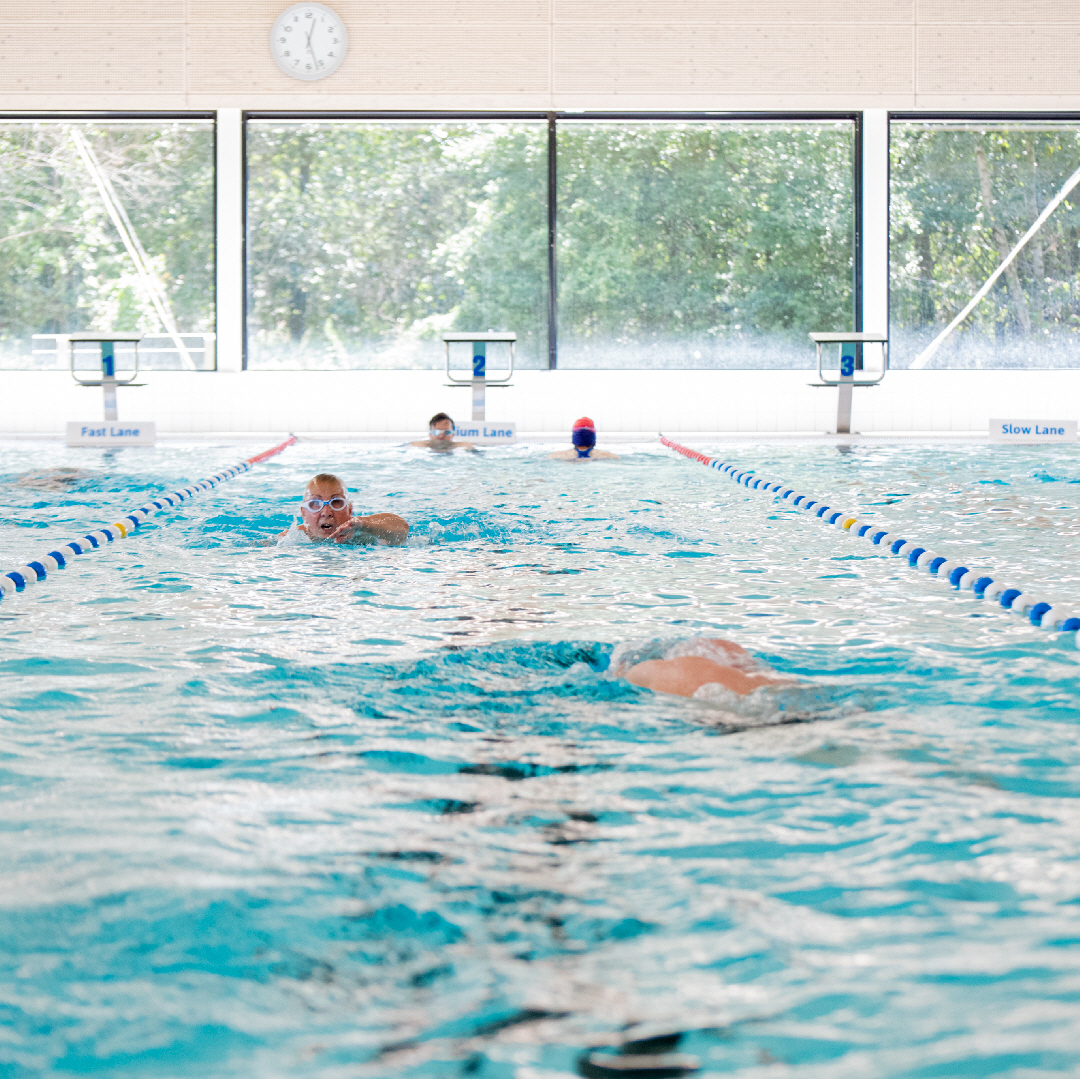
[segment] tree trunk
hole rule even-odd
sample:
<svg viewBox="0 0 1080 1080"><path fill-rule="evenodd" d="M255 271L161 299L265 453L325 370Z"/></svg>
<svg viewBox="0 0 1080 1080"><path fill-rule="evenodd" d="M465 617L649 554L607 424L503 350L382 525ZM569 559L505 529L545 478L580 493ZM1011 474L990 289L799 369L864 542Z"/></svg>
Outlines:
<svg viewBox="0 0 1080 1080"><path fill-rule="evenodd" d="M987 223L991 225L993 237L1002 261L1008 256L1010 249L1004 229L995 222L992 209L993 202L989 164L984 150L981 146L976 148L975 154L980 180L981 197L983 210ZM1025 334L1031 332L1031 321L1027 303L1014 261L1004 271L1014 312Z"/></svg>

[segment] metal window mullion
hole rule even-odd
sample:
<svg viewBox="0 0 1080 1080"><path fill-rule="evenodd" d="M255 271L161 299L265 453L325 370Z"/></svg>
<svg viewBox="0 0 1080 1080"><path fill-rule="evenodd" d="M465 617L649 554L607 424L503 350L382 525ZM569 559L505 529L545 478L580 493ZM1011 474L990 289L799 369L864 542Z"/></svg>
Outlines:
<svg viewBox="0 0 1080 1080"><path fill-rule="evenodd" d="M216 190L215 239L216 293L215 299L217 371L239 371L245 367L244 311L245 277L243 231L244 199L243 182L244 172L243 113L238 107L217 110L215 130L215 184Z"/></svg>
<svg viewBox="0 0 1080 1080"><path fill-rule="evenodd" d="M548 139L547 204L548 226L548 257L547 264L548 286L548 370L557 369L557 274L556 251L557 219L557 143L556 114L548 114Z"/></svg>
<svg viewBox="0 0 1080 1080"><path fill-rule="evenodd" d="M862 325L858 328L888 334L889 307L889 116L886 109L874 109L864 112L862 126L862 204L861 208L862 286Z"/></svg>

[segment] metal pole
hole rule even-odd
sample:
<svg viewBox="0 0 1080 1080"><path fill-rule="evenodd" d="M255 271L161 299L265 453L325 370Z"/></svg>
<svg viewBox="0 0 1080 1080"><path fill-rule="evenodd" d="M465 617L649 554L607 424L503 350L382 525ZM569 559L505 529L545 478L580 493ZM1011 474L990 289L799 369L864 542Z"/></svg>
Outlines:
<svg viewBox="0 0 1080 1080"><path fill-rule="evenodd" d="M246 366L244 327L246 296L244 261L244 123L240 108L218 109L215 127L216 239L215 259L216 267L216 301L217 371L238 372Z"/></svg>
<svg viewBox="0 0 1080 1080"><path fill-rule="evenodd" d="M115 346L113 342L104 342L100 343L102 366L102 383L104 399L104 419L109 422L118 420L117 407L115 369Z"/></svg>
<svg viewBox="0 0 1080 1080"><path fill-rule="evenodd" d="M840 377L838 391L838 406L836 434L851 434L851 419L852 387L856 365L857 343L843 343L841 347L840 366Z"/></svg>
<svg viewBox="0 0 1080 1080"><path fill-rule="evenodd" d="M472 421L485 421L486 367L486 342L473 342L472 371Z"/></svg>
<svg viewBox="0 0 1080 1080"><path fill-rule="evenodd" d="M548 117L548 138L547 142L548 162L547 195L548 245L548 368L553 371L557 366L557 281L556 270L557 198L557 140L556 115L552 112Z"/></svg>

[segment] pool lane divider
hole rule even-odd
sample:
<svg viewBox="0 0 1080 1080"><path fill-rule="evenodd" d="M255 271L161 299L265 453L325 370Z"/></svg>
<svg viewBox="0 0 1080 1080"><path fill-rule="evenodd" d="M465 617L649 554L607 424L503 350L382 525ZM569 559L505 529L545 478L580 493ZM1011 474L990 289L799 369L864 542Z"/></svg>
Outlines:
<svg viewBox="0 0 1080 1080"><path fill-rule="evenodd" d="M815 517L822 522L859 537L896 556L905 557L910 565L924 570L958 590L971 588L977 597L988 600L997 600L1001 607L1027 617L1033 625L1052 630L1071 631L1080 629L1080 611L1057 605L1035 594L1026 592L985 571L971 570L959 560L950 559L908 538L900 531L890 531L879 524L864 522L855 514L833 508L816 499L800 493L790 484L770 480L734 464L726 463L684 446L660 434L660 440L663 445L692 460L718 471L742 486L770 494Z"/></svg>
<svg viewBox="0 0 1080 1080"><path fill-rule="evenodd" d="M0 596L23 591L27 585L44 580L50 572L65 568L74 556L86 554L130 535L153 514L174 508L198 494L211 489L248 471L255 465L276 455L298 441L291 434L288 439L215 475L151 500L139 508L122 515L117 522L68 542L16 569L0 575Z"/></svg>

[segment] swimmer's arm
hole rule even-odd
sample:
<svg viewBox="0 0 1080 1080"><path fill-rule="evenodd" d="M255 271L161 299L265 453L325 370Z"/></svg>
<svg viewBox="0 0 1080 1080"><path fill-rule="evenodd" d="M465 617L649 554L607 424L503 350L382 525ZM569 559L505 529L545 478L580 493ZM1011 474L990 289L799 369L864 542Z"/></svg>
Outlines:
<svg viewBox="0 0 1080 1080"><path fill-rule="evenodd" d="M620 455L605 451L599 450L594 450L590 456L592 459L612 459L616 460L620 458Z"/></svg>
<svg viewBox="0 0 1080 1080"><path fill-rule="evenodd" d="M363 517L354 517L340 526L329 538L338 543L359 541L361 543L371 538L381 539L392 545L404 544L408 536L409 526L400 516L390 513L380 513Z"/></svg>

